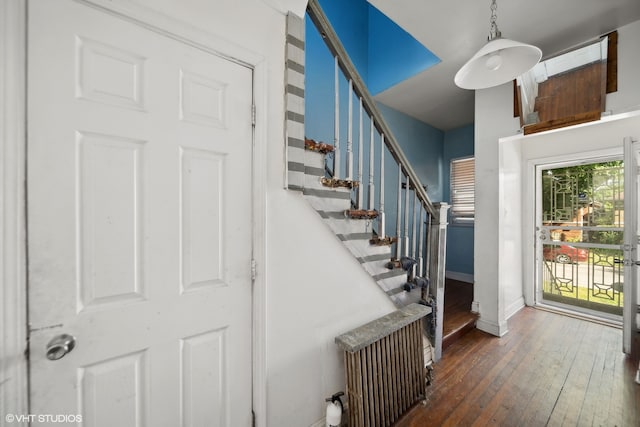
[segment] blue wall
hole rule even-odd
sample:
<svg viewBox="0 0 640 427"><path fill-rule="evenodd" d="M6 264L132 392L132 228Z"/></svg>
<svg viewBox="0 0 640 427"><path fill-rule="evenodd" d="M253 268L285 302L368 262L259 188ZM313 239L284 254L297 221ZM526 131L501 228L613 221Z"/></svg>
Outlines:
<svg viewBox="0 0 640 427"><path fill-rule="evenodd" d="M423 184L427 186L427 193L433 202L443 201L443 144L444 132L414 118L382 104L377 102L378 107L409 161Z"/></svg>
<svg viewBox="0 0 640 427"><path fill-rule="evenodd" d="M321 0L320 4L330 22L344 47L358 71L364 82L368 82L369 58L369 42L368 38L369 30L369 5L367 1L363 0ZM311 22L307 20L306 27L308 36L309 28L316 32Z"/></svg>
<svg viewBox="0 0 640 427"><path fill-rule="evenodd" d="M447 244L447 271L474 275L474 227L468 225L450 224L448 229ZM443 160L444 171L443 174L443 200L450 202L450 161L457 158L474 156L474 125L468 125L463 127L448 131L444 133Z"/></svg>
<svg viewBox="0 0 640 427"><path fill-rule="evenodd" d="M440 62L439 58L394 22L365 0L320 0L321 6L363 80L368 86L369 91L375 95Z"/></svg>
<svg viewBox="0 0 640 427"><path fill-rule="evenodd" d="M307 137L322 142L333 144L334 134L333 126L334 120L334 60L324 42L307 15L305 24L306 28L305 53L305 132ZM343 77L340 83L340 92L342 96L341 108L346 108L346 102L347 84ZM346 140L346 127L341 126L343 136Z"/></svg>

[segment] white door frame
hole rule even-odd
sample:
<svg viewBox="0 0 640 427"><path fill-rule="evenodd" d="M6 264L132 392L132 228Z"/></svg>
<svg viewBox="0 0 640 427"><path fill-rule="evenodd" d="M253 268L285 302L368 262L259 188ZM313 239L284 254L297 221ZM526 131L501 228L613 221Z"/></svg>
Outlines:
<svg viewBox="0 0 640 427"><path fill-rule="evenodd" d="M536 228L538 188L536 171L539 166L552 164L575 163L577 159L589 162L597 159L617 157L622 158L622 146L615 148L605 148L591 151L568 153L552 156L527 159L526 174L523 190L523 194L529 195L523 201L523 212L530 212L524 218L522 227L523 237L523 249L524 295L526 305L533 306L537 305L536 286L538 273L535 246L537 237Z"/></svg>
<svg viewBox="0 0 640 427"><path fill-rule="evenodd" d="M542 293L538 287L542 272L542 247L540 238L538 232L538 227L541 227L540 220L542 213L542 197L541 172L543 168L560 168L618 160L623 160L623 156L619 149L604 149L606 150L582 153L577 153L545 159L537 159L532 162L534 170L534 224L534 251L535 257L534 264L534 275L532 295L533 295L533 305L544 307L551 307L557 311L572 314L578 313L581 317L598 321L610 322L615 325L619 324L618 316L601 313L567 305L560 303L550 303L542 301Z"/></svg>
<svg viewBox="0 0 640 427"><path fill-rule="evenodd" d="M638 259L637 246L638 215L637 208L638 204L637 163L635 159L634 146L638 141L633 137L624 137L624 143L625 179L624 183L625 199L625 213L630 211L631 215L625 215L624 251L624 270L625 274L624 287L625 303L623 309L623 352L631 355L633 348L633 336L636 329L637 299L637 263Z"/></svg>
<svg viewBox="0 0 640 427"><path fill-rule="evenodd" d="M0 344L0 407L7 408L8 413L26 414L28 406L27 387L27 366L24 354L27 348L26 263L25 169L26 143L26 0L0 1L0 254L0 280L2 284L0 296L0 320L2 337ZM6 414L1 414L3 426Z"/></svg>
<svg viewBox="0 0 640 427"><path fill-rule="evenodd" d="M0 321L3 340L0 344L0 371L4 376L0 378L0 403L9 413L28 414L27 344L26 209L25 187L26 165L26 60L27 0L0 0L0 102L0 238L1 245L0 274L2 289L0 304ZM253 408L258 426L266 426L266 218L267 74L268 64L265 57L213 34L208 33L156 11L131 3L114 2L107 0L75 0L128 19L148 29L249 67L253 69L253 93L256 109L253 142L252 177L253 225L252 242L256 271L252 293L253 337L252 341L253 365ZM1 424L6 420L3 413Z"/></svg>

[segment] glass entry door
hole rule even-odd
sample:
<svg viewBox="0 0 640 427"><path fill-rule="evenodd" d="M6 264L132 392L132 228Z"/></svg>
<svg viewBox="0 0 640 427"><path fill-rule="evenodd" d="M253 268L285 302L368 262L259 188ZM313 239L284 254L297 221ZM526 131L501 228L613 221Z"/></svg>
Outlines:
<svg viewBox="0 0 640 427"><path fill-rule="evenodd" d="M623 291L624 270L622 260L624 217L624 173L622 160L608 160L586 164L543 165L537 167L538 197L536 221L537 239L537 260L538 270L536 288L537 302L615 321L622 321L624 296Z"/></svg>

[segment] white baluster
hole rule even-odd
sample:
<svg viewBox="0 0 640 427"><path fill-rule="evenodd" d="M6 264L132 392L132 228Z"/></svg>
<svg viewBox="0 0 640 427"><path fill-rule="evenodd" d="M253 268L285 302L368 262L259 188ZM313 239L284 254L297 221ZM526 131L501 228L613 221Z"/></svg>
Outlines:
<svg viewBox="0 0 640 427"><path fill-rule="evenodd" d="M346 175L345 179L350 181L353 180L353 81L349 79L349 88L348 111L348 121L347 150L347 156Z"/></svg>
<svg viewBox="0 0 640 427"><path fill-rule="evenodd" d="M363 187L362 183L363 175L363 113L363 102L361 97L359 103L359 128L358 151L358 173L357 180L359 184L357 192L357 209L363 209Z"/></svg>
<svg viewBox="0 0 640 427"><path fill-rule="evenodd" d="M414 192L414 196L412 214L413 214L412 223L411 247L411 255L414 259L417 256L416 251L416 242L417 220L417 215L416 211L418 203L417 193Z"/></svg>
<svg viewBox="0 0 640 427"><path fill-rule="evenodd" d="M369 175L368 198L368 210L374 210L375 187L374 182L374 129L375 129L373 116L371 117L370 138L369 163Z"/></svg>
<svg viewBox="0 0 640 427"><path fill-rule="evenodd" d="M409 205L410 183L408 175L407 178L405 192L405 209L404 216L405 214L404 223L404 236L403 240L404 242L404 247L403 252L405 256L410 256L409 251Z"/></svg>
<svg viewBox="0 0 640 427"><path fill-rule="evenodd" d="M396 226L396 236L397 240L396 244L395 257L396 259L400 259L402 255L401 250L401 225L402 213L401 215L402 207L401 199L402 191L402 166L398 164L398 175L397 198Z"/></svg>
<svg viewBox="0 0 640 427"><path fill-rule="evenodd" d="M414 192L414 196L412 214L413 218L412 233L412 244L411 255L417 262L416 243L417 215L416 211L418 198L416 192ZM417 264L413 264L412 275L414 277L416 276Z"/></svg>
<svg viewBox="0 0 640 427"><path fill-rule="evenodd" d="M333 175L334 179L340 179L340 149L339 132L340 128L339 111L339 67L338 58L336 55L335 59L334 82L335 88L334 111L334 162Z"/></svg>
<svg viewBox="0 0 640 427"><path fill-rule="evenodd" d="M425 266L425 277L431 278L431 261L432 257L431 238L432 215L428 213L427 215L426 234L425 238L426 242Z"/></svg>
<svg viewBox="0 0 640 427"><path fill-rule="evenodd" d="M384 186L384 162L385 142L385 138L384 134L381 134L381 143L380 166L380 194L379 198L380 202L379 215L379 234L381 239L385 237L385 225Z"/></svg>
<svg viewBox="0 0 640 427"><path fill-rule="evenodd" d="M425 239L424 232L424 223L422 211L422 204L420 201L419 206L419 221L420 225L419 230L419 235L418 258L418 275L425 277L424 276L424 270L423 265L424 267L423 261L424 263L423 254L423 244Z"/></svg>

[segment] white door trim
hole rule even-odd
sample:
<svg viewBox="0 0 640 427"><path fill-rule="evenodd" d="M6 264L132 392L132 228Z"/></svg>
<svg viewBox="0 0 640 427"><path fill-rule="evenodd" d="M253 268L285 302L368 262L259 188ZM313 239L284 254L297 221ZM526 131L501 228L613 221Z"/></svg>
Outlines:
<svg viewBox="0 0 640 427"><path fill-rule="evenodd" d="M7 409L0 424L4 425L6 414L24 414L28 412L26 351L27 347L26 274L25 194L26 100L26 0L0 1L0 192L0 275L2 286L0 296L0 319L2 339L0 343L0 407Z"/></svg>
<svg viewBox="0 0 640 427"><path fill-rule="evenodd" d="M633 337L636 326L637 300L637 267L636 263L638 259L637 246L638 214L637 210L638 200L637 176L638 174L636 157L634 152L635 146L638 142L637 138L625 137L624 142L625 181L624 182L625 200L624 247L624 257L632 263L625 262L623 292L626 297L623 309L623 352L630 355L633 349Z"/></svg>
<svg viewBox="0 0 640 427"><path fill-rule="evenodd" d="M532 203L533 209L533 216L530 231L533 240L529 250L531 254L531 268L533 272L529 279L525 281L525 298L529 298L527 305L550 309L565 314L617 327L621 324L618 316L555 302L542 301L542 293L538 286L539 281L542 280L542 250L539 244L538 227L541 227L540 219L542 215L542 198L541 175L543 169L569 167L624 159L620 148L607 148L607 149L567 154L559 156L532 159L527 163L531 169L529 188L534 188Z"/></svg>
<svg viewBox="0 0 640 427"><path fill-rule="evenodd" d="M2 279L2 300L0 304L0 316L4 340L0 348L0 362L7 377L0 378L0 400L9 413L28 414L28 396L27 360L24 355L27 339L27 305L25 209L26 103L26 31L27 25L26 0L0 1L0 66L0 122L1 186L0 208L2 255L0 259L0 275ZM257 268L253 289L253 397L253 408L258 426L266 426L266 189L267 103L267 60L263 56L214 34L208 33L186 23L133 3L120 0L75 0L80 2L126 18L151 30L249 67L253 69L253 90L254 102L257 106L253 145L253 255Z"/></svg>
<svg viewBox="0 0 640 427"><path fill-rule="evenodd" d="M523 194L529 195L523 199L523 212L530 212L524 218L522 228L523 236L523 252L524 294L525 304L529 306L537 306L536 283L538 273L535 253L536 241L536 224L539 206L537 204L538 194L541 190L537 184L538 176L537 170L540 166L547 165L574 164L583 162L587 163L614 157L621 158L623 150L619 147L575 153L565 154L554 156L527 159L523 190Z"/></svg>
<svg viewBox="0 0 640 427"><path fill-rule="evenodd" d="M253 180L253 259L256 263L252 294L253 302L252 312L253 316L253 339L252 343L253 363L253 385L252 396L256 427L267 427L267 348L266 344L267 330L267 238L267 204L266 200L267 162L267 113L268 109L267 84L267 67L266 60L254 65L254 103L256 110L254 131L253 162L252 166Z"/></svg>
<svg viewBox="0 0 640 427"><path fill-rule="evenodd" d="M133 22L141 26L174 39L191 46L199 48L234 62L254 68L265 60L264 56L254 52L218 34L214 34L150 8L141 5L131 0L74 0L80 3L100 9L108 13L114 14Z"/></svg>

